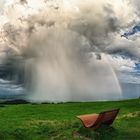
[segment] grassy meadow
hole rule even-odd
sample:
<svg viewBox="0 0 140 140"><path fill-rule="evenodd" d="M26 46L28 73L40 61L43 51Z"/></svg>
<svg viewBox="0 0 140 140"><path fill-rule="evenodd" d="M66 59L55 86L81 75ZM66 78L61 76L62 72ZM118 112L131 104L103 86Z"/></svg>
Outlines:
<svg viewBox="0 0 140 140"><path fill-rule="evenodd" d="M140 99L132 99L134 100L118 101L101 102L77 103L72 103L50 104L29 104L31 103L25 104L0 104L0 140L140 140ZM113 127L108 127L104 126L95 132L84 128L81 123L76 117L77 115L94 113L98 113L102 111L109 110L115 108L119 108L121 109L115 121L112 126ZM74 136L71 134L75 131L79 131L80 136Z"/></svg>

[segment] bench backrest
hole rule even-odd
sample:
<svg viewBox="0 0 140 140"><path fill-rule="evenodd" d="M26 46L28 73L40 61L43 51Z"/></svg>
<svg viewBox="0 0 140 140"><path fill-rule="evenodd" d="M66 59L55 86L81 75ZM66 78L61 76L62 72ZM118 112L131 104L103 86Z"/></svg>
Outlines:
<svg viewBox="0 0 140 140"><path fill-rule="evenodd" d="M111 125L116 117L120 109L116 109L112 110L103 112L100 113L98 118L96 122L95 121L95 125L101 123L102 124L106 124Z"/></svg>

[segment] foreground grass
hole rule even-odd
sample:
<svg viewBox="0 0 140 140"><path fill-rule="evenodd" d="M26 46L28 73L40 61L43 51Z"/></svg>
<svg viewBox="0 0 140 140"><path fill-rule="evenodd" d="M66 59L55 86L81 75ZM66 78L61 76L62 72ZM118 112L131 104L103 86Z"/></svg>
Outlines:
<svg viewBox="0 0 140 140"><path fill-rule="evenodd" d="M139 140L140 138L140 99L135 99L135 100L104 102L79 103L52 104L32 104L10 105L0 105L0 140L79 140L81 139L86 140L87 138L93 140ZM83 114L96 113L114 108L121 108L120 112L117 118L112 127L108 127L104 126L97 131L93 132L83 128L79 120L75 116ZM73 137L72 132L79 131L81 135L80 137Z"/></svg>

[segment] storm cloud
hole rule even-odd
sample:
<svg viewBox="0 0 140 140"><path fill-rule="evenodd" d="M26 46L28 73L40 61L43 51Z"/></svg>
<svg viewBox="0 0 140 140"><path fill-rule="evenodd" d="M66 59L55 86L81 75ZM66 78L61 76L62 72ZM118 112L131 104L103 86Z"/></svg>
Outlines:
<svg viewBox="0 0 140 140"><path fill-rule="evenodd" d="M25 81L30 84L31 93L29 95L29 99L34 100L61 101L103 99L116 98L120 98L121 90L115 71L115 67L111 66L111 61L109 64L107 57L114 54L120 54L120 52L125 52L120 55L130 54L131 59L139 59L140 53L139 42L139 38L135 36L135 39L129 40L121 36L137 23L139 20L139 14L136 9L139 8L137 3L138 1L133 2L130 0L99 0L101 1L87 0L83 1L77 0L34 0L36 1L28 0L13 0L11 3L10 0L5 3L3 12L1 16L3 20L0 25L1 31L1 48L9 52L7 57L19 59L23 59L25 62ZM107 86L112 83L112 88L108 89ZM58 95L58 100L53 98ZM108 80L108 83L103 82Z"/></svg>

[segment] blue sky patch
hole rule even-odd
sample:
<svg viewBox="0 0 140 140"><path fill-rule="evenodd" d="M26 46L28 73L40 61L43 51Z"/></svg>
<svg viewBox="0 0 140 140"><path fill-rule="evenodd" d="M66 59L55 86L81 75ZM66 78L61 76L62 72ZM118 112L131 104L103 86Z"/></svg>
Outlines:
<svg viewBox="0 0 140 140"><path fill-rule="evenodd" d="M135 64L135 70L140 71L140 61L136 63Z"/></svg>
<svg viewBox="0 0 140 140"><path fill-rule="evenodd" d="M131 31L127 32L120 36L123 37L128 38L128 37L133 35L139 32L140 32L140 25L137 25L133 27Z"/></svg>

